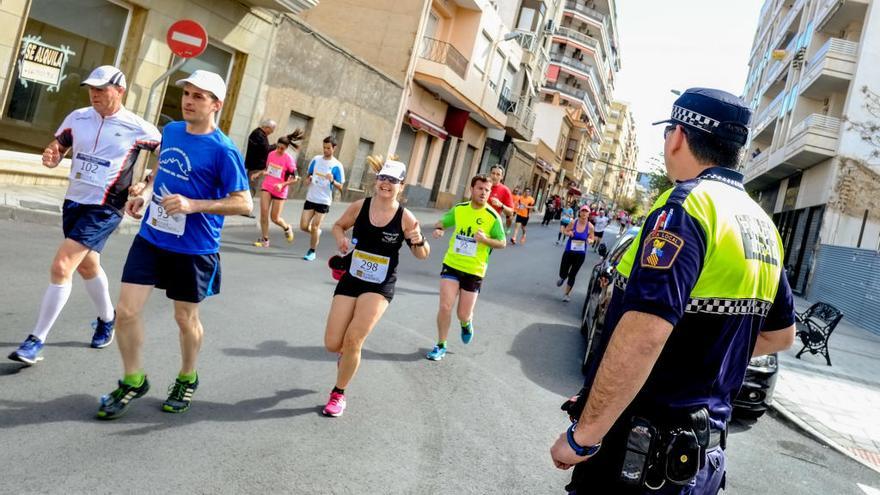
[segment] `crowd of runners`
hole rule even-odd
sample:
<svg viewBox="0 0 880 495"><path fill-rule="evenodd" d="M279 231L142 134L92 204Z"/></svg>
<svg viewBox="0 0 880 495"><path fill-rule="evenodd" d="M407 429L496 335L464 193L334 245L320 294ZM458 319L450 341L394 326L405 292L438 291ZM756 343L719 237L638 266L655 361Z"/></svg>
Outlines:
<svg viewBox="0 0 880 495"><path fill-rule="evenodd" d="M63 239L51 264L49 283L38 308L35 327L9 358L27 365L36 364L52 327L71 294L73 273L79 273L96 310L91 347L102 349L117 341L124 373L114 390L101 398L97 417L111 420L124 414L133 400L146 395L151 387L143 363L144 307L154 289L164 290L180 332L180 367L161 409L175 414L188 410L199 384L197 363L204 333L198 308L203 299L221 292L220 240L225 215L250 215L258 197L260 237L252 244L257 248L270 247L269 221L280 227L287 241L293 243L295 227L281 217L289 186L303 180L308 188L298 228L310 237L304 260L315 261L325 215L330 211L335 191L342 191L345 180L344 167L334 155L338 143L331 137L324 138L322 154L313 157L301 175L294 156L304 133L297 128L270 145L267 137L277 126L265 120L249 139L247 160L215 123L226 96L226 82L217 74L199 69L175 84L182 88L182 121L167 123L161 131L123 107L122 102L127 86L124 74L114 66L101 66L81 83L87 88L91 105L68 114L41 156L44 167L55 168L67 154L71 160L70 180L62 209ZM376 178L371 197L351 203L331 228L338 254L327 261L338 281L328 312L324 340L327 351L338 354L336 379L322 413L337 418L346 408L345 392L359 368L363 344L394 298L399 253L404 244L415 258L425 261L432 249L415 215L399 203L407 172L406 164L393 157L370 156L367 160ZM436 343L425 358L436 362L447 356L449 329L455 309L462 343L471 343L475 335L474 310L492 252L513 244L525 244L527 224L536 204L529 188L511 191L503 184L504 168L494 165L488 174L471 177L468 200L451 207L431 228L434 240L449 237L440 272ZM567 301L590 246L596 247L610 221L604 211L573 205L562 208L556 244L564 242L557 286L565 285L563 300ZM106 277L99 254L125 213L142 221L122 269L120 294L114 306ZM149 175L141 177L137 166L141 151L158 157ZM258 147L263 167L258 169L250 152Z"/></svg>

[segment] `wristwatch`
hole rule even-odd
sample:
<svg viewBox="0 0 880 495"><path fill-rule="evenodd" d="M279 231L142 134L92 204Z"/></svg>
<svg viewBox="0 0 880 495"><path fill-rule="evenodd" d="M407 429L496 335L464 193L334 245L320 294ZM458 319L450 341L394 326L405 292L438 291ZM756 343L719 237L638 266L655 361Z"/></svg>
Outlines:
<svg viewBox="0 0 880 495"><path fill-rule="evenodd" d="M600 442L594 445L584 446L579 445L575 440L573 435L578 421L574 421L567 431L567 440L569 445L575 453L577 455L582 457L585 456L591 456L597 453L600 449L602 444Z"/></svg>
<svg viewBox="0 0 880 495"><path fill-rule="evenodd" d="M411 241L410 246L413 247L419 247L424 246L426 241L424 236L422 235L420 235L421 240L417 243L412 243Z"/></svg>

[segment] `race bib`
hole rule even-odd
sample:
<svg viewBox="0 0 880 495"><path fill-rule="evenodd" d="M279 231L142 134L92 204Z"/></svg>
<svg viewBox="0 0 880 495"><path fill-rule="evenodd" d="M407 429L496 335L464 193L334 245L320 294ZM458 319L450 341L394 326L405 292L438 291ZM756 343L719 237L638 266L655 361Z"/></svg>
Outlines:
<svg viewBox="0 0 880 495"><path fill-rule="evenodd" d="M267 170L267 175L268 175L277 179L282 179L283 170L279 167L273 166L270 165Z"/></svg>
<svg viewBox="0 0 880 495"><path fill-rule="evenodd" d="M325 187L329 186L330 182L325 176L315 173L312 177L313 183L319 186Z"/></svg>
<svg viewBox="0 0 880 495"><path fill-rule="evenodd" d="M73 179L82 182L95 186L105 188L111 163L110 161L96 156L81 152L77 152L73 160Z"/></svg>
<svg viewBox="0 0 880 495"><path fill-rule="evenodd" d="M476 256L477 250L477 241L472 237L468 237L457 233L454 245L454 253L462 255L472 257Z"/></svg>
<svg viewBox="0 0 880 495"><path fill-rule="evenodd" d="M349 271L350 275L363 281L378 284L382 283L386 280L389 268L390 258L369 253L355 249L353 252L351 264Z"/></svg>
<svg viewBox="0 0 880 495"><path fill-rule="evenodd" d="M157 202L155 195L150 203L150 212L148 222L149 226L159 231L174 235L181 236L184 234L186 225L186 214L179 214L169 215L161 204Z"/></svg>
<svg viewBox="0 0 880 495"><path fill-rule="evenodd" d="M572 239L571 241L570 248L571 246L571 251L576 252L585 252L586 250L586 243L584 240L580 240Z"/></svg>

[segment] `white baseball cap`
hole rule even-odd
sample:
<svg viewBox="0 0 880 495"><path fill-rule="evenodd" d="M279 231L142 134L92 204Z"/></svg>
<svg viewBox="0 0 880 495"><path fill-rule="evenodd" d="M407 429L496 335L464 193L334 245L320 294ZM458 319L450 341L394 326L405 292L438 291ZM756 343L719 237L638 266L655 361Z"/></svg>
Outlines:
<svg viewBox="0 0 880 495"><path fill-rule="evenodd" d="M406 175L406 165L400 161L386 160L377 175L381 176L382 175L392 177L402 181Z"/></svg>
<svg viewBox="0 0 880 495"><path fill-rule="evenodd" d="M126 80L124 75L117 67L110 65L105 65L96 68L91 72L88 78L81 82L80 86L87 85L98 88L111 84L115 85L124 89L126 88Z"/></svg>
<svg viewBox="0 0 880 495"><path fill-rule="evenodd" d="M176 81L176 86L181 87L188 83L201 89L211 92L219 101L224 101L227 88L225 82L221 76L212 72L204 70L195 70L189 77Z"/></svg>

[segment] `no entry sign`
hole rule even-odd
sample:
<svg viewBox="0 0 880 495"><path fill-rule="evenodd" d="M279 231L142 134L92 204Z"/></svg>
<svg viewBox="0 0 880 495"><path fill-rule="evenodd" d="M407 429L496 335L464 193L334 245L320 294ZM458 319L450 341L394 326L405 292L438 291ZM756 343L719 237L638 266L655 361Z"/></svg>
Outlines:
<svg viewBox="0 0 880 495"><path fill-rule="evenodd" d="M207 43L207 33L204 27L200 23L187 19L177 21L171 25L167 33L166 40L167 44L174 54L184 58L191 58L199 56L206 49Z"/></svg>

